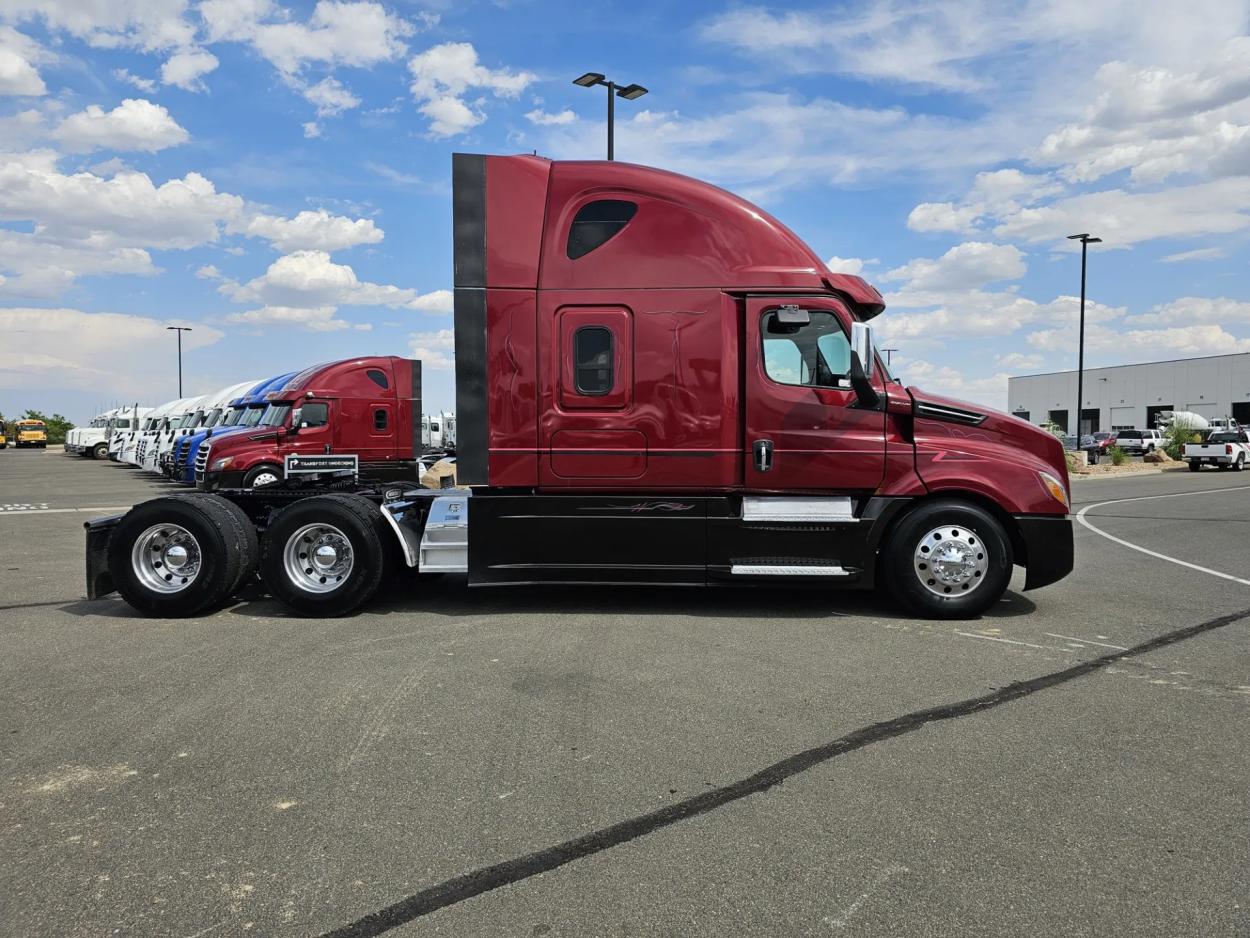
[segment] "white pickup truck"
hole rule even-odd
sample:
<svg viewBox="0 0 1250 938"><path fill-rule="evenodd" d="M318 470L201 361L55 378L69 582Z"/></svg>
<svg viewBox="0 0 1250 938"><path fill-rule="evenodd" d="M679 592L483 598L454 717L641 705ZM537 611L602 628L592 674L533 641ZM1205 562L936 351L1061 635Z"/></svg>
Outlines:
<svg viewBox="0 0 1250 938"><path fill-rule="evenodd" d="M1205 442L1197 444L1187 444L1184 449L1183 458L1187 463L1190 471L1199 471L1203 465L1214 465L1221 469L1231 468L1235 471L1241 471L1250 459L1250 440L1245 429L1221 430L1210 433Z"/></svg>

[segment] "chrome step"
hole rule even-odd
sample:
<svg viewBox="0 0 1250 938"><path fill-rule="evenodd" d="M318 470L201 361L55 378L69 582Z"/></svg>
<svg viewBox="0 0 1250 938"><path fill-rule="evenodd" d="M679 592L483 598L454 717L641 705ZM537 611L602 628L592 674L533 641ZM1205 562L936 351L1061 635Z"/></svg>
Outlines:
<svg viewBox="0 0 1250 938"><path fill-rule="evenodd" d="M761 564L732 564L730 571L732 575L773 576L849 576L854 572L838 565L783 565Z"/></svg>
<svg viewBox="0 0 1250 938"><path fill-rule="evenodd" d="M746 496L743 500L743 522L855 523L859 519L855 517L851 498L846 496L794 496L790 497Z"/></svg>

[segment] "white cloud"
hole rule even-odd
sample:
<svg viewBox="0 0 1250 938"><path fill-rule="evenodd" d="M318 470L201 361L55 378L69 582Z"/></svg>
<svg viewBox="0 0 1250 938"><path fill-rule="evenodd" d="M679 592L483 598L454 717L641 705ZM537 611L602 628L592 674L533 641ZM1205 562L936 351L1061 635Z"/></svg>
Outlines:
<svg viewBox="0 0 1250 938"><path fill-rule="evenodd" d="M0 333L11 343L20 344L21 353L0 357L0 387L29 391L75 389L128 397L156 394L167 386L166 373L134 367L134 362L163 360L169 351L167 321L120 313L91 313L69 308L0 308ZM198 322L193 332L184 334L184 354L214 344L224 336L220 330Z"/></svg>
<svg viewBox="0 0 1250 938"><path fill-rule="evenodd" d="M0 157L0 215L11 220L34 220L38 236L102 247L136 246L166 248L188 248L217 240L219 223L238 217L244 207L240 197L217 192L211 182L195 172L156 186L145 173L121 172L109 179L82 172L67 176L56 170L54 155L44 151L16 156Z"/></svg>
<svg viewBox="0 0 1250 938"><path fill-rule="evenodd" d="M159 84L154 80L142 77L131 73L128 69L122 68L112 70L112 76L117 80L131 85L139 90L151 95L156 92Z"/></svg>
<svg viewBox="0 0 1250 938"><path fill-rule="evenodd" d="M186 17L188 0L5 0L0 15L13 21L40 19L52 30L63 30L95 47L102 48L132 48L148 52L193 46L195 28Z"/></svg>
<svg viewBox="0 0 1250 938"><path fill-rule="evenodd" d="M920 203L910 213L907 222L908 228L920 232L949 232L965 234L975 231L985 216L1009 214L1061 192L1064 188L1047 175L1028 174L1016 169L1003 169L978 173L968 196L961 204L950 202Z"/></svg>
<svg viewBox="0 0 1250 938"><path fill-rule="evenodd" d="M322 136L322 129L320 125L314 121L302 123L302 129L304 137L310 139L315 139Z"/></svg>
<svg viewBox="0 0 1250 938"><path fill-rule="evenodd" d="M465 102L462 96L471 91L488 91L496 97L515 98L537 77L529 72L514 72L504 68L492 69L480 64L473 44L452 42L434 46L410 58L408 64L412 79L409 90L420 103L419 111L431 120L430 133L437 137L447 137L462 133L483 122L486 116Z"/></svg>
<svg viewBox="0 0 1250 938"><path fill-rule="evenodd" d="M1017 370L1028 370L1035 369L1041 366L1043 359L1042 355L1030 354L1018 352L1010 352L997 357L997 363L1001 366Z"/></svg>
<svg viewBox="0 0 1250 938"><path fill-rule="evenodd" d="M1037 152L1037 160L1062 167L1065 178L1086 183L1126 168L1136 182L1159 181L1176 174L1203 171L1219 175L1244 171L1250 152L1250 37L1236 36L1204 55L1197 70L1181 71L1158 67L1139 67L1123 61L1110 61L1097 70L1095 81L1103 90L1079 122L1067 124L1045 137Z"/></svg>
<svg viewBox="0 0 1250 938"><path fill-rule="evenodd" d="M454 330L448 329L435 331L414 333L409 335L409 347L413 357L421 360L423 369L444 370L455 369L454 350Z"/></svg>
<svg viewBox="0 0 1250 938"><path fill-rule="evenodd" d="M47 55L35 41L8 26L0 26L0 96L44 96L48 91L36 67L37 63L47 58Z"/></svg>
<svg viewBox="0 0 1250 938"><path fill-rule="evenodd" d="M107 246L90 242L62 243L38 235L0 229L0 276L5 277L0 284L0 296L45 299L55 298L72 286L79 277L106 275L154 276L159 272L147 251L136 247Z"/></svg>
<svg viewBox="0 0 1250 938"><path fill-rule="evenodd" d="M533 124L541 126L555 126L573 123L577 118L575 112L568 108L554 113L545 111L541 108L537 108L526 113L525 117Z"/></svg>
<svg viewBox="0 0 1250 938"><path fill-rule="evenodd" d="M859 275L864 267L864 260L857 258L845 258L837 256L832 256L827 260L826 265L831 272L855 275Z"/></svg>
<svg viewBox="0 0 1250 938"><path fill-rule="evenodd" d="M1086 353L1114 352L1115 362L1123 364L1173 358L1197 357L1207 355L1250 351L1250 340L1233 336L1217 324L1198 324L1159 329L1136 329L1120 330L1099 324L1087 325L1085 336ZM1035 332L1026 337L1030 346L1045 351L1071 350L1076 344L1076 328L1070 327Z"/></svg>
<svg viewBox="0 0 1250 938"><path fill-rule="evenodd" d="M361 100L353 94L335 78L329 77L305 89L304 96L308 101L316 106L318 117L334 116L344 111L359 106Z"/></svg>
<svg viewBox="0 0 1250 938"><path fill-rule="evenodd" d="M928 342L971 336L1005 336L1013 334L1028 325L1040 323L1075 323L1079 314L1079 298L1064 295L1045 303L1008 293L973 290L952 294L933 310L896 313L887 312L879 321L879 331L892 342L907 340ZM1125 315L1124 307L1112 307L1086 299L1086 323L1109 321Z"/></svg>
<svg viewBox="0 0 1250 938"><path fill-rule="evenodd" d="M305 307L265 306L258 309L228 315L226 319L231 322L260 326L266 325L301 326L313 331L338 331L349 328L351 324L343 320L335 319L336 308L331 306Z"/></svg>
<svg viewBox="0 0 1250 938"><path fill-rule="evenodd" d="M107 113L99 105L93 105L64 119L51 136L71 152L83 152L102 148L116 150L154 152L184 143L190 138L188 132L178 124L164 107L142 99L126 99L119 105Z"/></svg>
<svg viewBox="0 0 1250 938"><path fill-rule="evenodd" d="M1124 321L1131 326L1208 324L1225 325L1233 323L1250 323L1250 302L1242 301L1224 297L1214 298L1187 296L1153 307L1149 312L1129 317Z"/></svg>
<svg viewBox="0 0 1250 938"><path fill-rule="evenodd" d="M228 40L248 42L283 74L293 76L309 65L368 67L398 58L407 51L403 39L416 32L412 24L388 12L382 4L368 0L361 2L339 2L335 0L319 0L306 23L292 20L288 11L267 0L205 0L198 9L210 41Z"/></svg>
<svg viewBox="0 0 1250 938"><path fill-rule="evenodd" d="M1250 177L1224 179L1148 192L1132 192L1116 189L1071 196L1038 207L1022 209L1003 215L993 230L1000 237L1030 241L1060 240L1072 232L1089 231L1103 238L1107 246L1125 246L1154 239L1230 233L1250 226Z"/></svg>
<svg viewBox="0 0 1250 938"><path fill-rule="evenodd" d="M1161 258L1162 263L1174 263L1190 261L1200 261L1220 259L1226 257L1226 250L1219 248L1211 247L1169 254Z"/></svg>
<svg viewBox="0 0 1250 938"><path fill-rule="evenodd" d="M287 253L299 250L314 250L330 252L358 245L380 243L385 233L369 219L354 219L333 215L322 209L314 211L306 210L291 218L269 215L256 215L248 221L245 230L248 235L267 239L280 251Z"/></svg>
<svg viewBox="0 0 1250 938"><path fill-rule="evenodd" d="M195 48L181 50L170 57L161 67L160 74L162 83L176 86L189 91L204 91L204 85L200 79L217 68L219 63L217 57L205 50Z"/></svg>
<svg viewBox="0 0 1250 938"><path fill-rule="evenodd" d="M310 308L328 306L379 306L435 311L432 307L441 306L448 291L437 291L423 295L414 290L360 280L350 266L333 262L325 251L305 250L291 253L275 260L263 275L243 284L226 281L218 289L238 302L260 302L267 306Z"/></svg>
<svg viewBox="0 0 1250 938"><path fill-rule="evenodd" d="M884 274L880 279L885 282L903 282L902 292L911 296L910 302L892 301L897 305L930 305L941 300L926 299L935 294L974 289L995 282L1018 279L1027 272L1023 252L1011 245L980 242L966 242L951 248L938 259L917 258Z"/></svg>

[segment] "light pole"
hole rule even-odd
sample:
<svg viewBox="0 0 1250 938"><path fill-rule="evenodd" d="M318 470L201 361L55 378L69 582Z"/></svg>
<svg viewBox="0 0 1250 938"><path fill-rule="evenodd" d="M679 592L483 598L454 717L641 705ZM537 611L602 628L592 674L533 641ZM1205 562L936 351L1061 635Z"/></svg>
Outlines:
<svg viewBox="0 0 1250 938"><path fill-rule="evenodd" d="M182 390L182 361L181 338L182 332L187 331L193 331L192 327L179 327L171 326L166 328L170 331L176 331L177 335L178 359L178 379L179 397L183 397Z"/></svg>
<svg viewBox="0 0 1250 938"><path fill-rule="evenodd" d="M899 350L896 348L884 348L880 350L887 355L887 367L891 366L892 360L892 354Z"/></svg>
<svg viewBox="0 0 1250 938"><path fill-rule="evenodd" d="M1075 435L1077 445L1079 449L1081 436L1081 418L1083 406L1083 364L1085 308L1087 251L1088 245L1092 243L1102 243L1102 238L1092 237L1087 233L1082 233L1068 236L1068 240L1079 240L1082 246L1081 251L1081 275L1080 298L1078 351L1078 378Z"/></svg>
<svg viewBox="0 0 1250 938"><path fill-rule="evenodd" d="M627 100L634 100L648 93L648 89L635 83L619 87L616 83L606 79L602 73L586 73L572 82L578 86L589 88L601 85L606 86L608 94L607 101L608 105L607 114L607 159L611 161L614 157L614 97L619 96Z"/></svg>

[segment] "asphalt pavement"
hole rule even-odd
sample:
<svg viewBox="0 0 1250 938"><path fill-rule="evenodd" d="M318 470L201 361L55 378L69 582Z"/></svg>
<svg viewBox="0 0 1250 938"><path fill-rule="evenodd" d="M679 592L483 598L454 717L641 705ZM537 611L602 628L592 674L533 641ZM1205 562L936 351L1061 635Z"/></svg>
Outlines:
<svg viewBox="0 0 1250 938"><path fill-rule="evenodd" d="M349 620L299 620L263 597L193 620L138 619L119 599L83 600L82 521L172 489L124 467L50 452L5 450L0 461L0 935L718 936L1250 935L1250 746L1250 558L1250 475L1209 471L1076 481L1077 569L1066 581L1026 594L1014 587L992 613L972 623L907 619L886 597L788 590L467 589L458 577L391 592Z"/></svg>

